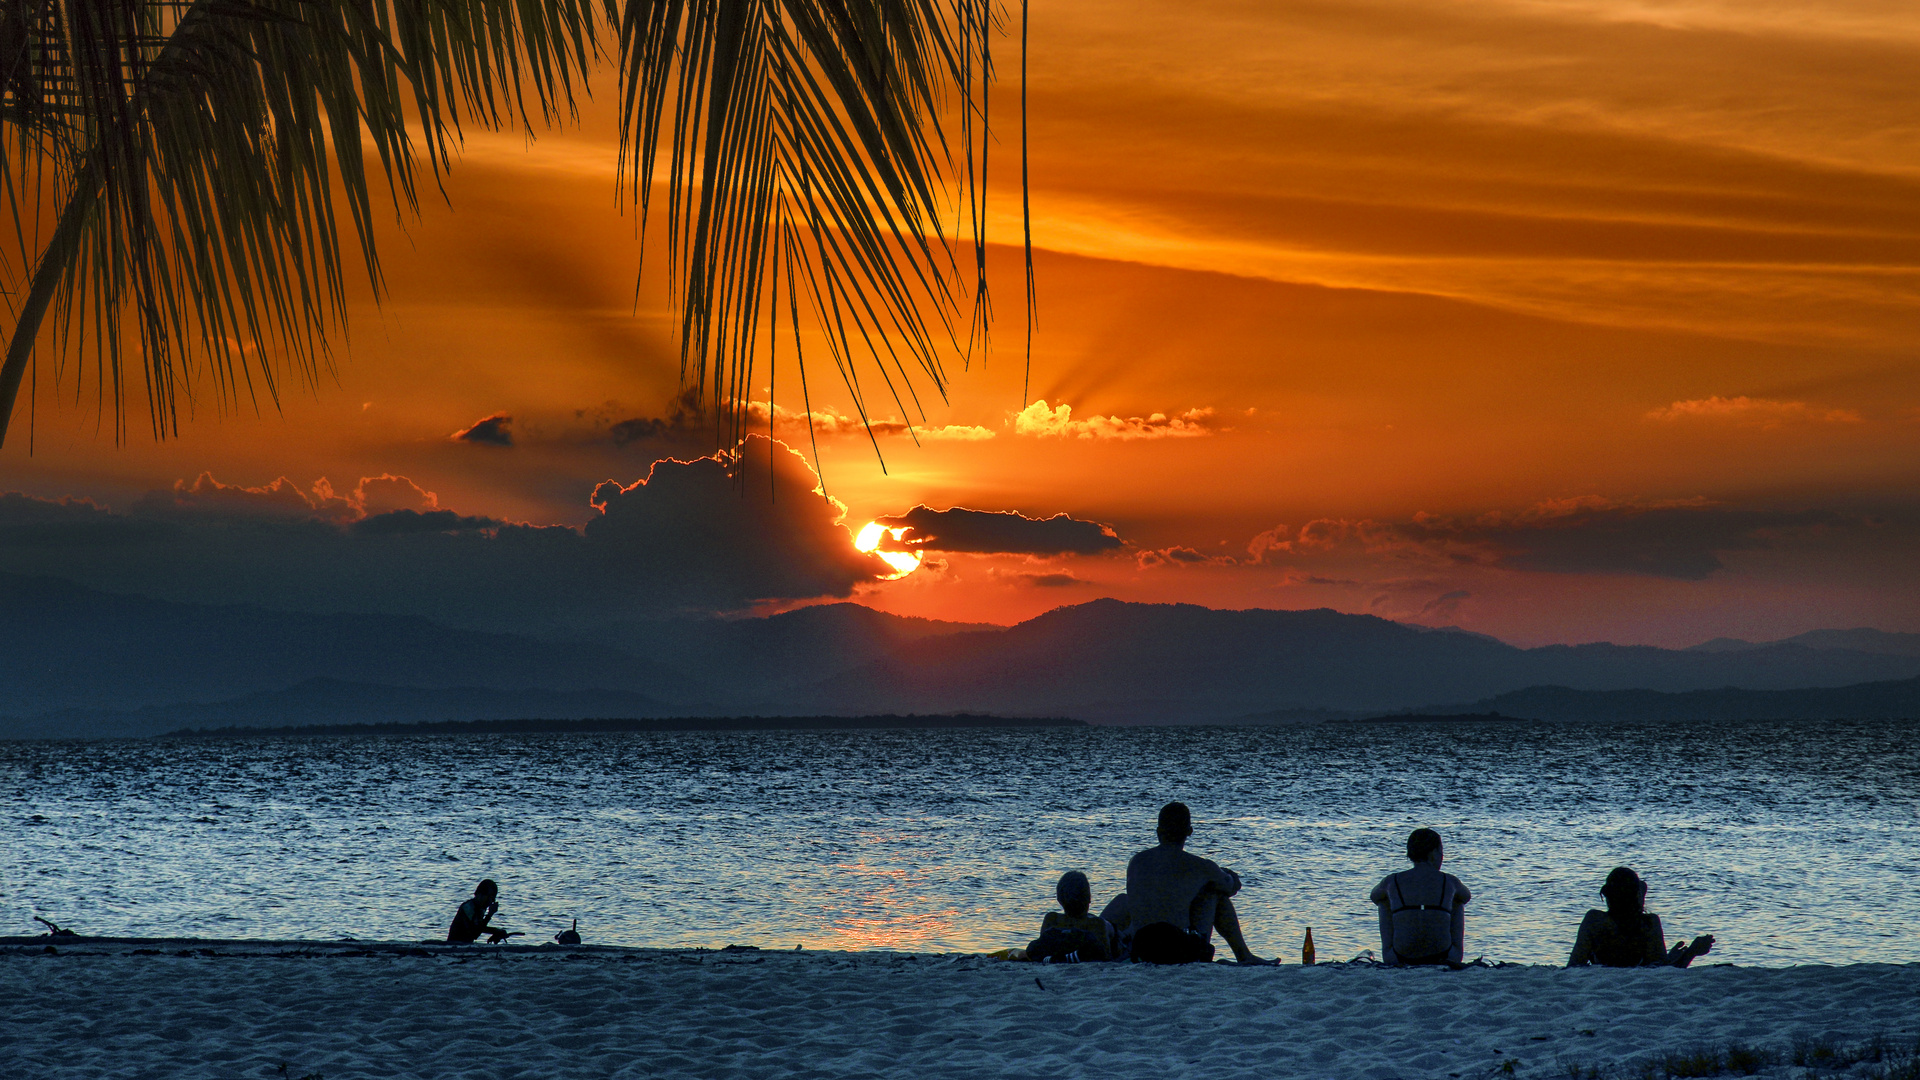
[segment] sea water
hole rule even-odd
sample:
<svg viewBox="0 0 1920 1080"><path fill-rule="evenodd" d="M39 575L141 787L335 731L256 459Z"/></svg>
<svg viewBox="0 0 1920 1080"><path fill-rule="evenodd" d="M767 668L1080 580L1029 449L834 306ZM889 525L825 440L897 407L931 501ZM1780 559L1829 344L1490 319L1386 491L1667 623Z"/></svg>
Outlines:
<svg viewBox="0 0 1920 1080"><path fill-rule="evenodd" d="M1514 721L1253 727L311 738L0 743L0 934L37 933L34 913L94 935L436 941L480 877L500 883L500 923L539 943L577 919L586 942L645 946L974 951L1022 944L1035 935L1062 870L1085 870L1100 904L1123 887L1127 857L1152 843L1156 808L1174 798L1190 804L1196 821L1190 849L1235 869L1246 884L1236 903L1254 948L1295 960L1308 925L1324 961L1378 949L1376 913L1366 896L1382 875L1403 868L1406 832L1431 825L1445 836L1446 868L1469 886L1467 957L1560 964L1607 871L1625 863L1644 877L1670 939L1716 934L1711 961L1772 965L1920 960L1920 726L1862 723L1548 725Z"/></svg>

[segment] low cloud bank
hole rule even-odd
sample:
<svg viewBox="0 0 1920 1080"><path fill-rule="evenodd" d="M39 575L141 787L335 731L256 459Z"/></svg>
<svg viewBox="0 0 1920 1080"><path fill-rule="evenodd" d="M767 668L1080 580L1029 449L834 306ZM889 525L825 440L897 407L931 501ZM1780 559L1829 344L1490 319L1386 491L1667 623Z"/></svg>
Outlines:
<svg viewBox="0 0 1920 1080"><path fill-rule="evenodd" d="M920 504L903 514L879 517L875 521L890 528L905 530L898 539L883 540L882 548L903 551L935 551L978 554L1081 555L1098 554L1120 548L1123 542L1111 527L1100 523L1073 518L1063 512L1041 520L1010 511L984 511L958 507L940 510Z"/></svg>
<svg viewBox="0 0 1920 1080"><path fill-rule="evenodd" d="M888 575L884 561L854 549L841 504L817 493L817 478L802 457L784 445L753 436L735 453L653 463L646 478L629 484L607 481L595 488L590 502L600 513L582 529L512 523L441 508L436 497L402 476L369 477L341 496L325 480L304 489L284 478L256 487L222 483L208 475L140 498L123 513L80 499L51 500L0 494L0 553L11 572L59 577L101 589L204 603L249 603L290 610L379 612L422 615L461 625L517 630L586 625L670 610L733 610L764 601L849 596L856 585Z"/></svg>

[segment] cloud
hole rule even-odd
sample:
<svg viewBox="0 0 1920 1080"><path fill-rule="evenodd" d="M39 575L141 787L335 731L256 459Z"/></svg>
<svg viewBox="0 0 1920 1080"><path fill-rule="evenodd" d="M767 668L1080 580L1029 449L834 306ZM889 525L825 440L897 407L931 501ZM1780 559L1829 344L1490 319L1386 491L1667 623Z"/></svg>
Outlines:
<svg viewBox="0 0 1920 1080"><path fill-rule="evenodd" d="M831 439L875 436L883 438L911 436L923 441L980 441L995 438L995 432L989 428L969 425L916 426L894 417L869 417L867 423L827 406L811 411L796 411L762 400L743 403L745 425L765 431L771 419L773 430L790 438ZM688 390L678 396L664 417L634 417L614 423L607 429L617 446L653 440L687 441L695 435L712 439L713 423L695 403L696 391Z"/></svg>
<svg viewBox="0 0 1920 1080"><path fill-rule="evenodd" d="M1453 590L1444 593L1423 604L1420 612L1423 617L1436 618L1453 618L1457 615L1461 602L1471 597L1471 592L1464 590Z"/></svg>
<svg viewBox="0 0 1920 1080"><path fill-rule="evenodd" d="M857 417L850 417L827 407L809 412L794 412L778 405L756 400L747 404L748 422L765 427L771 417L776 431L783 429L806 430L811 423L811 434L816 438L865 437L870 430L875 437L910 436L923 440L980 441L995 438L995 432L987 427L964 425L934 426L914 426L894 417L880 418L871 417L864 423Z"/></svg>
<svg viewBox="0 0 1920 1080"><path fill-rule="evenodd" d="M1703 580L1724 567L1723 553L1775 547L1789 531L1864 525L1865 520L1826 510L1741 509L1695 500L1642 503L1618 502L1597 496L1544 501L1522 510L1459 518L1421 513L1404 522L1319 518L1295 529L1282 525L1255 536L1249 545L1250 562L1279 564L1340 555L1360 555L1431 566L1480 566L1551 573L1633 574L1682 580Z"/></svg>
<svg viewBox="0 0 1920 1080"><path fill-rule="evenodd" d="M498 529L507 523L492 518L459 515L450 510L434 510L423 512L406 509L399 509L367 517L353 523L351 527L353 533L360 536L374 536L437 533L475 532Z"/></svg>
<svg viewBox="0 0 1920 1080"><path fill-rule="evenodd" d="M469 427L455 432L450 436L451 440L498 447L512 447L513 438L509 428L513 419L509 414L497 413L477 421Z"/></svg>
<svg viewBox="0 0 1920 1080"><path fill-rule="evenodd" d="M1233 565L1237 561L1231 556L1205 554L1189 547L1174 546L1155 550L1142 550L1137 557L1137 564L1142 569L1204 565Z"/></svg>
<svg viewBox="0 0 1920 1080"><path fill-rule="evenodd" d="M890 528L905 530L899 538L882 544L890 550L1045 555L1077 554L1092 555L1119 548L1123 543L1111 527L1096 522L1076 519L1062 513L1043 519L1030 518L1013 511L983 511L957 507L942 511L920 504L904 514L878 517L873 520Z"/></svg>
<svg viewBox="0 0 1920 1080"><path fill-rule="evenodd" d="M1090 586L1095 583L1067 572L1018 572L996 575L1011 579L1028 586L1038 588L1064 588Z"/></svg>
<svg viewBox="0 0 1920 1080"><path fill-rule="evenodd" d="M147 492L135 503L135 512L144 516L168 518L190 517L203 519L246 520L315 520L329 522L348 522L363 516L363 510L350 499L338 497L324 477L305 492L284 476L262 486L233 485L221 483L208 472L202 472L190 486L185 480L176 481L171 489Z"/></svg>
<svg viewBox="0 0 1920 1080"><path fill-rule="evenodd" d="M1650 421L1670 423L1686 421L1717 421L1771 430L1789 423L1824 423L1857 424L1865 422L1854 410L1817 407L1801 401L1785 401L1744 396L1730 397L1713 396L1708 398L1676 401L1667 406L1649 411L1644 417Z"/></svg>
<svg viewBox="0 0 1920 1080"><path fill-rule="evenodd" d="M384 476L362 481L351 496L335 496L324 480L305 490L283 479L258 487L223 484L208 477L149 494L120 513L89 502L0 494L0 565L12 573L49 575L110 591L205 603L244 603L295 611L358 611L421 615L454 625L518 631L577 628L651 612L740 610L759 602L845 596L892 571L881 559L854 549L843 505L820 494L815 474L795 451L756 435L734 453L655 462L639 482L602 482L590 497L596 513L584 528L522 524L455 512L404 477Z"/></svg>
<svg viewBox="0 0 1920 1080"><path fill-rule="evenodd" d="M1045 400L1036 400L1014 416L1015 434L1039 437L1128 440L1197 437L1213 434L1215 420L1213 408L1190 409L1173 417L1157 412L1145 417L1094 416L1084 419L1073 419L1071 406L1064 403L1050 407Z"/></svg>
<svg viewBox="0 0 1920 1080"><path fill-rule="evenodd" d="M747 437L740 450L687 461L669 459L653 462L647 478L627 486L609 480L595 487L589 502L602 513L584 527L586 541L649 570L660 578L656 588L708 598L719 604L850 594L854 585L891 575L892 569L876 556L854 550L852 536L844 524L846 505L820 493L818 479L804 458L786 445L756 435ZM765 476L772 469L771 489Z"/></svg>

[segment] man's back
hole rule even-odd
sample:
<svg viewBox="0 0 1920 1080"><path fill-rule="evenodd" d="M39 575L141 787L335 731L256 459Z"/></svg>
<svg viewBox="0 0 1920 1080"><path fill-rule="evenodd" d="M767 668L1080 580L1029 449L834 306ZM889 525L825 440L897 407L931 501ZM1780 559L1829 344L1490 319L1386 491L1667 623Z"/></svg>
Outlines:
<svg viewBox="0 0 1920 1080"><path fill-rule="evenodd" d="M1160 922L1169 923L1183 930L1200 930L1191 925L1191 907L1209 885L1225 896L1237 891L1238 881L1212 861L1185 852L1180 846L1164 843L1134 855L1127 867L1127 892L1130 923L1135 929Z"/></svg>

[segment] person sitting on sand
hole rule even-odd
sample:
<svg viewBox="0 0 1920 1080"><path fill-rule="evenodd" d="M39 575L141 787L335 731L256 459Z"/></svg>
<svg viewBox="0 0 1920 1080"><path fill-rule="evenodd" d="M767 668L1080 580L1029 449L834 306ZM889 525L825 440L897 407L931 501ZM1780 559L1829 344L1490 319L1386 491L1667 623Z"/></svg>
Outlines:
<svg viewBox="0 0 1920 1080"><path fill-rule="evenodd" d="M1176 801L1160 809L1156 832L1161 843L1132 857L1127 868L1127 890L1102 913L1117 925L1124 921L1131 934L1131 958L1162 965L1209 961L1215 952L1210 937L1217 928L1239 962L1249 964L1270 963L1252 953L1244 939L1232 898L1243 886L1237 874L1206 859L1184 852L1184 844L1193 832L1189 807Z"/></svg>
<svg viewBox="0 0 1920 1080"><path fill-rule="evenodd" d="M1441 836L1430 828L1416 829L1407 840L1406 855L1415 865L1410 869L1384 878L1369 896L1378 907L1383 962L1391 966L1462 965L1464 956L1464 906L1472 896L1458 878L1441 872L1444 854Z"/></svg>
<svg viewBox="0 0 1920 1080"><path fill-rule="evenodd" d="M1091 890L1087 876L1079 871L1069 871L1061 876L1056 886L1056 896L1062 910L1044 915L1040 936L1026 947L1027 958L1034 961L1075 963L1107 961L1114 958L1117 952L1117 933L1107 919L1090 914Z"/></svg>
<svg viewBox="0 0 1920 1080"><path fill-rule="evenodd" d="M1567 967L1595 964L1613 967L1666 966L1685 968L1697 957L1708 953L1715 942L1713 935L1697 936L1691 944L1677 943L1668 951L1658 916L1645 911L1646 884L1632 869L1622 866L1612 870L1600 891L1607 901L1607 911L1589 910L1580 925Z"/></svg>
<svg viewBox="0 0 1920 1080"><path fill-rule="evenodd" d="M488 937L488 944L496 944L507 939L509 933L491 925L489 921L498 909L496 883L491 879L483 879L477 886L471 899L460 905L449 929L447 939L448 943L472 943L484 934Z"/></svg>

